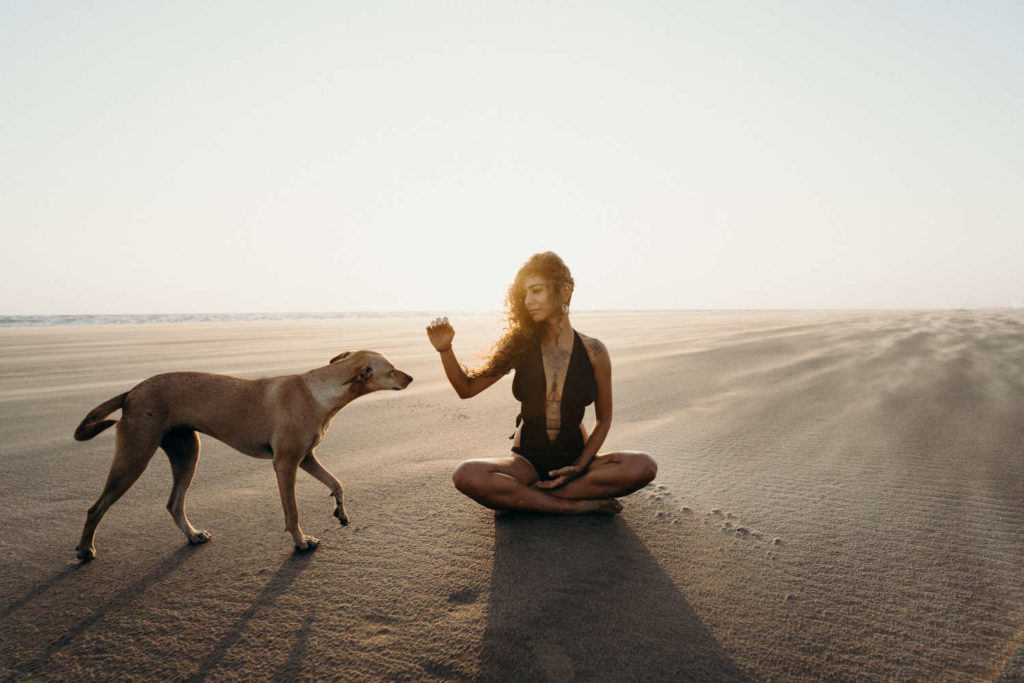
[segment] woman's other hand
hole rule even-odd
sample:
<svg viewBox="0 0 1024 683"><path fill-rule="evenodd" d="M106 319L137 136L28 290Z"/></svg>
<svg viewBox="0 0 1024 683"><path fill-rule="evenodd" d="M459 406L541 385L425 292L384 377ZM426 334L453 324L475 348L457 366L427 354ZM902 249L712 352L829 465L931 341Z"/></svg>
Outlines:
<svg viewBox="0 0 1024 683"><path fill-rule="evenodd" d="M534 487L541 489L553 489L564 485L570 481L582 475L585 468L575 465L571 465L555 470L553 470L548 473L553 479L535 482Z"/></svg>
<svg viewBox="0 0 1024 683"><path fill-rule="evenodd" d="M450 349L455 335L455 331L449 322L447 317L434 319L426 329L430 341L436 350L440 352Z"/></svg>

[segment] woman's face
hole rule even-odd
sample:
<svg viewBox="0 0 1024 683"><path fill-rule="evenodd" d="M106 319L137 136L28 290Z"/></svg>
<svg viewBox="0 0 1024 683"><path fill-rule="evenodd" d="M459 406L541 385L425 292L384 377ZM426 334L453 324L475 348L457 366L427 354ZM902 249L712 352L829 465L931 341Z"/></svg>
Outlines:
<svg viewBox="0 0 1024 683"><path fill-rule="evenodd" d="M525 307L535 322L542 322L560 314L560 303L552 287L545 278L538 276L529 276L524 279L525 299Z"/></svg>

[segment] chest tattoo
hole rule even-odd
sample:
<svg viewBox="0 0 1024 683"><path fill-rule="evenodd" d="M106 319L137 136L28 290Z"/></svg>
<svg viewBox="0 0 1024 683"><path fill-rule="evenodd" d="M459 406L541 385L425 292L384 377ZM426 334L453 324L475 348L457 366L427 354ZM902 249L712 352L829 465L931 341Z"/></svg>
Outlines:
<svg viewBox="0 0 1024 683"><path fill-rule="evenodd" d="M554 348L542 350L542 355L547 383L545 401L545 409L546 427L550 437L556 436L561 426L561 400L571 354L571 349Z"/></svg>
<svg viewBox="0 0 1024 683"><path fill-rule="evenodd" d="M543 351L543 359L545 372L548 382L546 399L560 401L568 366L571 352L560 348Z"/></svg>

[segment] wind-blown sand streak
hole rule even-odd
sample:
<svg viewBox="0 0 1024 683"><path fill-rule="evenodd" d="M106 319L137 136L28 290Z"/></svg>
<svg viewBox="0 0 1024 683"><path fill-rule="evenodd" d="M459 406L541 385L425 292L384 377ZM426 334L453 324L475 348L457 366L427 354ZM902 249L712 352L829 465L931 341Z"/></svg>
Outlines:
<svg viewBox="0 0 1024 683"><path fill-rule="evenodd" d="M472 401L460 401L451 390L416 318L0 329L0 521L0 614L5 622L0 676L50 680L118 675L148 679L251 678L623 680L856 678L940 680L1024 677L1024 363L1024 310L983 311L781 312L576 315L576 327L605 341L613 357L616 416L606 447L651 451L661 466L656 482L624 501L625 513L613 519L494 515L460 496L450 484L450 471L462 458L505 453L516 409L508 379ZM363 398L340 413L318 454L345 484L352 526L336 526L322 485L304 476L297 490L304 528L324 541L312 555L292 555L269 463L246 458L208 438L189 500L190 517L215 536L207 546L188 548L164 509L170 486L169 467L161 454L98 528L98 560L79 567L72 554L86 510L100 492L114 444L107 434L81 445L70 438L76 424L93 405L160 371L191 369L255 376L306 371L345 349L378 349L417 378L406 392ZM496 336L496 320L483 315L456 317L456 350L467 363Z"/></svg>

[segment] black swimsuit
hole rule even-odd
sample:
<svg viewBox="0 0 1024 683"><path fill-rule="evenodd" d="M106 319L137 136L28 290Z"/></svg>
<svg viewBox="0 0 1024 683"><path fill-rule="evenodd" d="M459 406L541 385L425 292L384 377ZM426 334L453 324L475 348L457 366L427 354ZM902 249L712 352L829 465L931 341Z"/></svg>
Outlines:
<svg viewBox="0 0 1024 683"><path fill-rule="evenodd" d="M561 398L561 427L558 435L552 443L547 436L545 406L547 384L540 345L527 351L516 365L513 383L513 394L521 403L521 411L516 423L523 422L519 445L511 450L529 460L542 480L552 479L547 472L572 464L583 451L584 443L580 427L587 406L595 401L597 391L593 368L580 336L574 330L574 340Z"/></svg>

